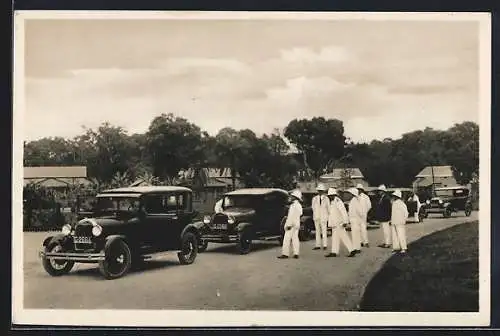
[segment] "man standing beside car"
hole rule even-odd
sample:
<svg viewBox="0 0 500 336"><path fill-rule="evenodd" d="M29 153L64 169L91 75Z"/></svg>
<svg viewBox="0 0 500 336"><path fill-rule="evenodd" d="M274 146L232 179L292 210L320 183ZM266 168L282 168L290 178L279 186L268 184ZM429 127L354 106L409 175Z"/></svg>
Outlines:
<svg viewBox="0 0 500 336"><path fill-rule="evenodd" d="M402 199L402 194L400 190L397 190L392 194L393 198L391 213L391 226L392 232L393 250L394 254L398 252L402 254L406 253L407 249L406 234L406 222L408 218L409 214L405 203Z"/></svg>
<svg viewBox="0 0 500 336"><path fill-rule="evenodd" d="M281 259L285 259L289 258L290 250L290 244L293 251L293 257L297 259L299 258L300 246L299 236L300 224L300 219L302 215L303 211L301 203L302 199L302 195L300 190L293 190L290 195L293 199L288 211L287 217L284 226L285 233L283 238L282 253L278 258Z"/></svg>
<svg viewBox="0 0 500 336"><path fill-rule="evenodd" d="M364 213L363 206L358 198L359 194L358 190L355 188L349 188L348 191L352 196L348 208L348 214L351 227L352 242L355 253L361 253L361 223L364 217Z"/></svg>
<svg viewBox="0 0 500 336"><path fill-rule="evenodd" d="M378 188L379 198L376 205L375 214L375 218L380 224L380 226L383 232L384 242L378 247L387 248L391 248L391 229L389 224L391 217L391 199L387 192L385 185L381 184Z"/></svg>
<svg viewBox="0 0 500 336"><path fill-rule="evenodd" d="M312 198L312 204L313 218L315 226L315 235L316 239L315 246L312 250L318 250L322 246L325 251L327 248L327 228L329 205L330 201L329 200L325 193L326 192L326 188L324 184L320 183L317 187L318 194Z"/></svg>
<svg viewBox="0 0 500 336"><path fill-rule="evenodd" d="M367 231L367 227L368 223L367 224L368 213L372 206L370 198L365 192L364 188L362 184L358 184L356 188L358 189L359 195L359 199L362 205L363 211L363 218L360 224L361 238L361 246L364 247L369 247L369 243Z"/></svg>
<svg viewBox="0 0 500 336"><path fill-rule="evenodd" d="M345 227L349 221L348 214L346 210L345 206L343 202L338 196L337 190L333 188L329 188L327 194L330 199L330 207L328 223L328 227L332 228L331 252L324 257L335 257L338 255L340 242L342 242L345 246L349 252L349 257L354 257L356 253L354 251L351 242L347 233Z"/></svg>

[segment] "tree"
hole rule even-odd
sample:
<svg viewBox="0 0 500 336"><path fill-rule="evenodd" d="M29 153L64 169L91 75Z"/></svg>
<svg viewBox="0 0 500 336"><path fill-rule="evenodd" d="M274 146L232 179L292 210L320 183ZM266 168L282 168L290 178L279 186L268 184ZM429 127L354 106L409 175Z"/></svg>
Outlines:
<svg viewBox="0 0 500 336"><path fill-rule="evenodd" d="M346 139L344 135L344 129L342 121L335 119L326 119L322 117L317 117L310 120L304 119L295 119L291 121L285 129L284 135L303 153L306 166L311 170L315 179L318 179L322 174L326 172L327 167L343 156Z"/></svg>
<svg viewBox="0 0 500 336"><path fill-rule="evenodd" d="M456 124L447 131L447 160L452 167L455 178L459 184L468 184L471 180L479 178L479 127L476 123L470 122L465 122L460 124Z"/></svg>
<svg viewBox="0 0 500 336"><path fill-rule="evenodd" d="M73 165L78 161L71 141L60 137L47 137L49 138L44 138L34 141L24 143L24 155L23 162L24 166L56 166Z"/></svg>
<svg viewBox="0 0 500 336"><path fill-rule="evenodd" d="M162 114L161 116L154 118L150 125L146 135L147 141L147 147L151 156L151 161L154 175L164 180L169 184L174 184L180 170L186 169L203 160L202 133L199 127L189 122L185 118L176 117L172 114Z"/></svg>

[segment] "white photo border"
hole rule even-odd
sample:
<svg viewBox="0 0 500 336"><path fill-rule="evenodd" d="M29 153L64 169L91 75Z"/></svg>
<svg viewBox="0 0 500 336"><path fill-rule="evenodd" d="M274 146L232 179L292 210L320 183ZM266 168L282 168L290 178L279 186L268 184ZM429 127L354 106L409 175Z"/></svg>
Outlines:
<svg viewBox="0 0 500 336"><path fill-rule="evenodd" d="M384 327L407 326L432 327L467 327L488 326L490 322L490 278L491 256L490 179L491 125L491 13L452 13L368 12L271 12L153 11L47 11L31 10L14 12L13 158L12 183L12 214L13 218L12 237L12 323L20 325L131 327L251 327L263 326L316 327L354 326L359 327L377 326ZM69 19L74 20L87 19L118 20L133 19L204 20L236 19L241 20L339 20L408 21L478 21L480 48L479 56L480 68L479 82L480 144L480 183L479 268L479 313L421 313L365 312L270 311L190 310L60 310L24 309L23 238L22 209L24 115L25 108L24 87L25 66L24 61L24 22L32 19Z"/></svg>

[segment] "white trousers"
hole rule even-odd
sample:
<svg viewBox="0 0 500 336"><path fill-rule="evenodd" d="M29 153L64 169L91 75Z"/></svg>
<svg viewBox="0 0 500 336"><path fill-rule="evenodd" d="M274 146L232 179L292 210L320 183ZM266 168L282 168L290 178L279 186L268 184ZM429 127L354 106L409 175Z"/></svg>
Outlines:
<svg viewBox="0 0 500 336"><path fill-rule="evenodd" d="M361 242L367 244L369 243L368 239L367 226L367 219L366 216L360 224L361 234Z"/></svg>
<svg viewBox="0 0 500 336"><path fill-rule="evenodd" d="M380 225L382 229L383 232L384 242L385 245L390 245L391 243L391 228L389 224L389 222L381 222Z"/></svg>
<svg viewBox="0 0 500 336"><path fill-rule="evenodd" d="M290 256L290 245L292 248L294 256L295 255L299 255L300 249L299 232L299 228L292 227L291 229L285 231L282 248L282 255Z"/></svg>
<svg viewBox="0 0 500 336"><path fill-rule="evenodd" d="M361 248L361 226L359 222L351 222L351 232L353 249L356 250L360 250Z"/></svg>
<svg viewBox="0 0 500 336"><path fill-rule="evenodd" d="M316 240L315 245L317 247L321 247L321 244L323 247L327 247L327 225L328 221L326 220L316 220L314 221L315 225L315 236Z"/></svg>
<svg viewBox="0 0 500 336"><path fill-rule="evenodd" d="M407 250L406 231L405 224L399 224L395 225L391 225L392 237L393 245L393 250Z"/></svg>
<svg viewBox="0 0 500 336"><path fill-rule="evenodd" d="M337 254L339 253L340 242L344 243L343 244L350 253L353 249L351 241L345 229L342 225L337 226L332 228L331 245L331 252Z"/></svg>
<svg viewBox="0 0 500 336"><path fill-rule="evenodd" d="M414 215L414 220L415 222L419 222L419 219L418 212L415 212Z"/></svg>

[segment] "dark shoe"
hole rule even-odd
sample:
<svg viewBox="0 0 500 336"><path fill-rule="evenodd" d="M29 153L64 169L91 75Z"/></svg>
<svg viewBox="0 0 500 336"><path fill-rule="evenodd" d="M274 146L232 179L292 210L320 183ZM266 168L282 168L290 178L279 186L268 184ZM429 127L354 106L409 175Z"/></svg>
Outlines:
<svg viewBox="0 0 500 336"><path fill-rule="evenodd" d="M402 250L399 252L401 255L405 255L407 251L406 250Z"/></svg>
<svg viewBox="0 0 500 336"><path fill-rule="evenodd" d="M357 254L361 253L361 250L355 249L357 250L352 251Z"/></svg>
<svg viewBox="0 0 500 336"><path fill-rule="evenodd" d="M356 255L356 251L351 251L348 256L349 257L355 257Z"/></svg>
<svg viewBox="0 0 500 336"><path fill-rule="evenodd" d="M324 256L326 257L337 257L337 254L335 253L330 253L326 255Z"/></svg>
<svg viewBox="0 0 500 336"><path fill-rule="evenodd" d="M299 255L294 255L293 258L295 259L299 259Z"/></svg>
<svg viewBox="0 0 500 336"><path fill-rule="evenodd" d="M327 250L327 247L323 247L323 250Z"/></svg>
<svg viewBox="0 0 500 336"><path fill-rule="evenodd" d="M366 243L365 242L364 247L369 248L369 243Z"/></svg>
<svg viewBox="0 0 500 336"><path fill-rule="evenodd" d="M281 255L276 258L280 259L288 259L289 257L285 255Z"/></svg>
<svg viewBox="0 0 500 336"><path fill-rule="evenodd" d="M314 247L313 250L319 250L321 248L319 247Z"/></svg>
<svg viewBox="0 0 500 336"><path fill-rule="evenodd" d="M376 245L381 248L386 248L387 245L385 244L378 244L380 245Z"/></svg>
<svg viewBox="0 0 500 336"><path fill-rule="evenodd" d="M397 250L392 250L392 253L398 253L402 250L399 249L395 249Z"/></svg>
<svg viewBox="0 0 500 336"><path fill-rule="evenodd" d="M391 248L391 245L390 244L386 244L385 243L384 248Z"/></svg>

